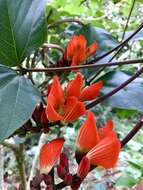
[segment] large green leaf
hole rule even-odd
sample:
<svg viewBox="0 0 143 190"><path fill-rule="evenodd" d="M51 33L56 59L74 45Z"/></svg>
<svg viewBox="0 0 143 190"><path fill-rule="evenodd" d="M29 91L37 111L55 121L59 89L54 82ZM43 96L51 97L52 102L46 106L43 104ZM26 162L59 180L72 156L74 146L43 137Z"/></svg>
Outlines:
<svg viewBox="0 0 143 190"><path fill-rule="evenodd" d="M140 77L136 79L123 89L118 92L114 95L107 99L109 100L105 101L110 105L117 108L122 108L132 110L137 110L141 112L143 112L143 78ZM103 80L104 86L101 92L105 94L111 91L129 78L131 77L131 74L127 73L123 71L113 71L106 74L102 77L101 76L101 80Z"/></svg>
<svg viewBox="0 0 143 190"><path fill-rule="evenodd" d="M88 25L84 25L77 33L79 34L83 34L87 40L87 44L90 45L95 41L98 43L98 48L96 56L97 54L98 56L104 53L112 48L113 48L118 45L118 41L113 37L111 33L110 33L104 29L98 27L94 27L90 24L86 24Z"/></svg>
<svg viewBox="0 0 143 190"><path fill-rule="evenodd" d="M40 92L35 89L30 80L22 76L16 74L15 72L8 68L1 65L0 66L0 141L1 141L10 136L13 132L24 124L31 116L34 109L36 105L40 100Z"/></svg>
<svg viewBox="0 0 143 190"><path fill-rule="evenodd" d="M44 11L44 8L47 0L0 0L0 55L0 62L6 65L13 66L20 64L23 60L27 54L28 54L32 51L40 46L44 41L46 37L46 23Z"/></svg>

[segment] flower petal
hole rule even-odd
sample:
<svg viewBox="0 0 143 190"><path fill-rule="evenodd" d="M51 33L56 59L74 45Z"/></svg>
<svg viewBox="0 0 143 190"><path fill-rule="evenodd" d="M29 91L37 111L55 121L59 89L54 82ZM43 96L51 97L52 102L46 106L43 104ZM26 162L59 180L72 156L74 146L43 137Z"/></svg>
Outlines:
<svg viewBox="0 0 143 190"><path fill-rule="evenodd" d="M72 65L77 65L82 62L86 59L86 44L87 42L84 36L82 35L76 36L78 35L74 35L70 40L68 44L67 45L65 52L65 56L64 56L66 60L71 61L72 61Z"/></svg>
<svg viewBox="0 0 143 190"><path fill-rule="evenodd" d="M66 91L67 97L72 96L79 97L80 95L81 90L83 83L83 78L81 74L77 74L74 80L69 81L68 85L66 89Z"/></svg>
<svg viewBox="0 0 143 190"><path fill-rule="evenodd" d="M40 151L40 158L39 156L40 162L40 167L41 173L47 173L45 174L49 173L52 168L57 160L60 154L65 140L62 138L57 138L59 139L55 139L44 145L42 147Z"/></svg>
<svg viewBox="0 0 143 190"><path fill-rule="evenodd" d="M46 113L48 120L52 122L61 120L64 118L62 116L57 113L52 104L48 103L47 107L46 108Z"/></svg>
<svg viewBox="0 0 143 190"><path fill-rule="evenodd" d="M103 86L103 82L102 81L98 81L98 82L93 84L88 87L84 88L81 93L80 98L81 101L86 101L95 99L98 95L99 91L102 87Z"/></svg>
<svg viewBox="0 0 143 190"><path fill-rule="evenodd" d="M86 56L88 57L92 55L96 52L98 46L96 42L92 43L86 50Z"/></svg>
<svg viewBox="0 0 143 190"><path fill-rule="evenodd" d="M78 36L74 35L75 36L72 36L68 44L67 45L65 53L66 53L65 58L66 59L70 61L72 60L74 55L75 55L76 48L78 40Z"/></svg>
<svg viewBox="0 0 143 190"><path fill-rule="evenodd" d="M51 105L52 104L54 108L56 108L61 104L63 104L65 100L64 98L64 94L61 86L59 82L59 80L57 76L54 76L53 81L53 85L52 83L51 89L48 96L47 100L47 104L49 101ZM51 95L53 96L50 96Z"/></svg>
<svg viewBox="0 0 143 190"><path fill-rule="evenodd" d="M78 148L80 152L84 152L85 153L89 151L91 149L98 143L100 139L99 138L97 129L95 119L94 121L94 116L92 112L88 112L87 118L82 125L79 131L79 134L78 135L76 145L77 143L77 148Z"/></svg>
<svg viewBox="0 0 143 190"><path fill-rule="evenodd" d="M102 140L94 147L88 152L86 156L89 158L91 164L94 165L98 165L102 166L107 169L110 168L114 167L118 159L119 153L121 148L121 144L117 137L116 133L112 131L112 132L109 133L107 137L106 137Z"/></svg>
<svg viewBox="0 0 143 190"><path fill-rule="evenodd" d="M98 132L101 139L102 139L108 135L108 133L112 131L114 127L113 121L112 120L108 120L105 125L104 127L99 128Z"/></svg>
<svg viewBox="0 0 143 190"><path fill-rule="evenodd" d="M78 167L77 174L78 177L82 178L82 179L86 177L90 169L90 159L89 161L88 157L84 156L81 161Z"/></svg>
<svg viewBox="0 0 143 190"><path fill-rule="evenodd" d="M79 118L80 116L84 115L86 110L85 107L83 103L79 101L78 100L76 97L69 97L68 99L67 97L67 102L65 106L65 112L63 121L68 122L72 122Z"/></svg>

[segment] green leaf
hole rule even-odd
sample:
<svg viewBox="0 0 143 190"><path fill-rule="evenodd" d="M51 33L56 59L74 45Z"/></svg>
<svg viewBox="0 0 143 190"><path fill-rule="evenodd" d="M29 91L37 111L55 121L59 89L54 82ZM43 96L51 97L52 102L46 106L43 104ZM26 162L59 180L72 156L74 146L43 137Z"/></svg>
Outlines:
<svg viewBox="0 0 143 190"><path fill-rule="evenodd" d="M143 78L139 77L133 81L128 85L124 88L112 96L108 98L106 102L111 106L117 108L122 108L130 110L136 110L140 112L143 112ZM133 74L122 71L113 71L109 72L99 79L103 80L104 86L102 90L100 91L104 94L105 94L111 91L115 88L120 85L125 81L132 76L132 75Z"/></svg>
<svg viewBox="0 0 143 190"><path fill-rule="evenodd" d="M116 186L123 187L127 188L125 187L131 187L135 185L138 181L139 180L134 179L132 176L128 175L123 175L125 176L121 176L117 181Z"/></svg>
<svg viewBox="0 0 143 190"><path fill-rule="evenodd" d="M40 94L38 90L34 88L30 80L22 76L17 75L14 71L8 68L1 65L0 66L0 132L0 141L1 141L10 136L15 130L19 128L30 118L35 107L38 102L40 102Z"/></svg>
<svg viewBox="0 0 143 190"><path fill-rule="evenodd" d="M32 51L38 48L44 41L46 37L46 21L45 19L44 8L47 0L0 0L0 55L0 62L6 65L13 66L19 65L27 55L28 54Z"/></svg>
<svg viewBox="0 0 143 190"><path fill-rule="evenodd" d="M98 43L98 49L96 55L98 55L98 56L104 53L112 48L113 48L118 45L118 41L107 31L103 29L98 27L94 27L90 24L86 24L88 25L85 25L76 33L84 35L87 41L87 44L90 45L95 41Z"/></svg>

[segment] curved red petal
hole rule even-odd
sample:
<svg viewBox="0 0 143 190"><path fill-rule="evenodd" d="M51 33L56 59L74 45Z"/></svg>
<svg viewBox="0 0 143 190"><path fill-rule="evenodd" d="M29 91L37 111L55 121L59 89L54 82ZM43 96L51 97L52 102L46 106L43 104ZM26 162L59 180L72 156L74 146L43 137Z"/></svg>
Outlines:
<svg viewBox="0 0 143 190"><path fill-rule="evenodd" d="M105 125L104 127L99 128L98 132L101 139L107 136L110 131L111 133L112 129L113 131L114 125L112 120L108 120Z"/></svg>
<svg viewBox="0 0 143 190"><path fill-rule="evenodd" d="M80 100L83 101L93 100L94 99L98 96L99 92L103 85L103 82L102 81L98 81L97 83L90 85L90 86L83 89L80 96Z"/></svg>
<svg viewBox="0 0 143 190"><path fill-rule="evenodd" d="M88 152L86 156L89 158L91 164L94 165L98 165L102 166L107 169L110 168L114 167L118 159L119 153L121 148L121 144L117 137L116 133L112 131L112 132L109 133L107 137L106 137L102 140L94 147Z"/></svg>
<svg viewBox="0 0 143 190"><path fill-rule="evenodd" d="M66 56L65 56L67 60L71 61L73 58L73 57L76 53L76 49L78 41L78 36L74 35L75 36L72 36L68 44L67 43L66 52Z"/></svg>
<svg viewBox="0 0 143 190"><path fill-rule="evenodd" d="M79 100L75 97L69 97L68 99L67 97L67 102L65 106L65 112L63 121L68 122L72 122L79 118L80 116L84 115L86 111L85 107L83 103L78 101Z"/></svg>
<svg viewBox="0 0 143 190"><path fill-rule="evenodd" d="M92 112L88 112L87 118L82 125L79 131L76 144L77 144L77 148L78 148L80 152L84 152L85 153L87 152L95 146L99 141L100 140L99 137L96 125L96 122L94 118L94 114Z"/></svg>
<svg viewBox="0 0 143 190"><path fill-rule="evenodd" d="M41 173L47 173L45 174L49 173L49 172L52 168L57 160L60 154L65 140L62 138L57 138L59 139L55 139L44 145L42 147L40 151L39 159L40 163L40 167Z"/></svg>
<svg viewBox="0 0 143 190"><path fill-rule="evenodd" d="M86 50L86 56L88 57L92 55L96 52L98 46L96 42L92 43Z"/></svg>
<svg viewBox="0 0 143 190"><path fill-rule="evenodd" d="M47 104L49 101L51 105L52 104L54 108L56 108L61 104L63 104L65 100L64 98L64 94L61 86L59 82L59 80L57 76L54 76L53 80L53 84L51 85L51 89L49 94L47 98Z"/></svg>
<svg viewBox="0 0 143 190"><path fill-rule="evenodd" d="M48 104L46 108L46 111L47 119L52 122L61 120L64 118L62 116L57 113L53 106L49 103Z"/></svg>
<svg viewBox="0 0 143 190"><path fill-rule="evenodd" d="M72 96L79 97L80 95L81 90L83 83L83 78L81 74L77 74L74 80L69 81L69 82L66 89L66 93L67 97Z"/></svg>
<svg viewBox="0 0 143 190"><path fill-rule="evenodd" d="M88 157L84 156L81 161L78 167L77 174L77 176L83 179L84 178L85 178L90 170L90 159L89 161Z"/></svg>

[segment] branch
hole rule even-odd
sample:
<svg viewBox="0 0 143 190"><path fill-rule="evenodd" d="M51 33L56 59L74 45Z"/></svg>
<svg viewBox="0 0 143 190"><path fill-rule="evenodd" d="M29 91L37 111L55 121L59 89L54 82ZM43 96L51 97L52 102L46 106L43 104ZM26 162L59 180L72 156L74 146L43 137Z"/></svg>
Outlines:
<svg viewBox="0 0 143 190"><path fill-rule="evenodd" d="M111 64L106 63L100 64L88 64L84 65L72 66L63 67L43 68L19 68L14 70L17 71L21 72L23 70L24 73L31 72L46 72L48 73L53 72L68 71L80 69L98 68L105 66L105 67L118 66L125 65L134 64L143 63L143 59L136 59L132 60L129 60L114 62L109 63Z"/></svg>
<svg viewBox="0 0 143 190"><path fill-rule="evenodd" d="M79 24L80 25L85 25L78 19L74 19L70 18L72 19L66 19L60 20L54 23L48 25L48 29L55 27L59 26L58 25L70 22L74 22Z"/></svg>
<svg viewBox="0 0 143 190"><path fill-rule="evenodd" d="M16 157L16 159L18 166L19 174L21 182L21 186L22 190L26 190L26 176L25 169L24 160L25 156L24 153L25 155L24 150L24 144L19 144L19 150L16 152L14 152Z"/></svg>
<svg viewBox="0 0 143 190"><path fill-rule="evenodd" d="M139 70L127 80L117 87L111 91L104 95L100 97L86 106L86 109L89 109L100 103L106 99L113 95L122 89L134 80L141 74L143 73L143 67Z"/></svg>
<svg viewBox="0 0 143 190"><path fill-rule="evenodd" d="M122 147L126 145L136 134L141 128L143 125L143 117L135 126L125 137L121 142L121 145Z"/></svg>

